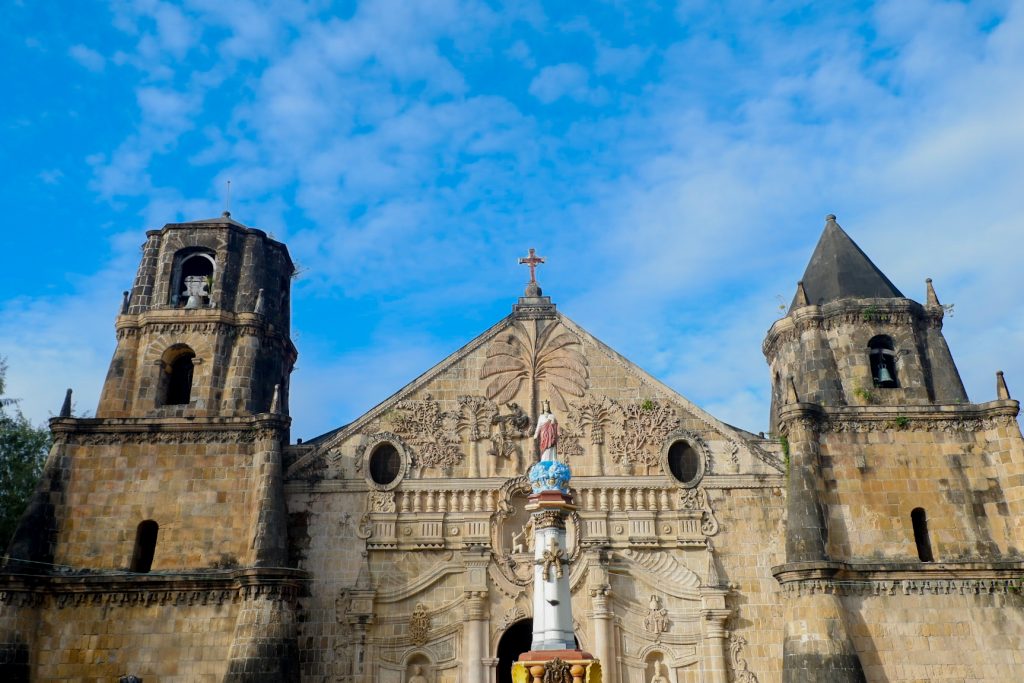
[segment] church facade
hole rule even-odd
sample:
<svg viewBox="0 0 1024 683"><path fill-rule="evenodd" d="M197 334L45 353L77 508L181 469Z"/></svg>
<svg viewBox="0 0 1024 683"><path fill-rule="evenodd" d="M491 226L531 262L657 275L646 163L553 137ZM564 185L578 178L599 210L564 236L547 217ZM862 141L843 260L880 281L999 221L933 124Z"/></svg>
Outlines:
<svg viewBox="0 0 1024 683"><path fill-rule="evenodd" d="M718 420L608 347L560 311L533 279L503 319L352 423L304 443L290 443L289 375L298 355L289 334L291 260L284 245L225 216L149 231L137 277L116 319L117 346L94 419L60 416L50 421L55 441L41 484L11 545L0 578L0 679L7 681L114 681L134 675L146 683L470 683L511 680L511 662L530 647L533 563L527 471L537 457L536 422L545 401L559 423L558 458L571 466L575 509L568 519L569 580L577 645L601 660L605 683L731 683L1014 680L1024 676L1024 451L1015 402L998 374L993 401L969 402L942 333L944 310L928 280L922 304L902 295L830 216L788 312L770 328L763 343L772 395L769 435L753 434Z"/></svg>

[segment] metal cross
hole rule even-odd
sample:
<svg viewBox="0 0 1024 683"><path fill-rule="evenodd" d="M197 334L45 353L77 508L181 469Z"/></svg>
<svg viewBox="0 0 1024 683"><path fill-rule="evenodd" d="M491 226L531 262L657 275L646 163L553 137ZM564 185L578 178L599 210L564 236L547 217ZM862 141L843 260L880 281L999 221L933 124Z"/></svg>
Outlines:
<svg viewBox="0 0 1024 683"><path fill-rule="evenodd" d="M535 270L537 265L545 263L545 258L543 257L536 256L534 248L530 248L528 257L522 257L518 259L518 263L528 265L530 269L530 283L536 283L535 274Z"/></svg>

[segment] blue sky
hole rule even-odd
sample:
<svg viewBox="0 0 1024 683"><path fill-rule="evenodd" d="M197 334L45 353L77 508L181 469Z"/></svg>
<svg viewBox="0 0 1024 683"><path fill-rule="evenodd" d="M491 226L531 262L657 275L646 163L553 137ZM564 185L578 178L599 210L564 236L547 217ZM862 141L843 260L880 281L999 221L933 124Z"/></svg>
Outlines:
<svg viewBox="0 0 1024 683"><path fill-rule="evenodd" d="M5 58L0 65L5 260L0 298L0 352L9 360L9 395L22 397L24 412L40 422L59 407L65 387L75 387L78 411L93 411L114 345L113 322L122 290L130 286L146 228L219 214L231 179L233 217L286 241L303 272L295 284L293 333L301 354L293 385L294 436L307 438L353 419L507 313L527 278L515 261L531 246L548 259L538 278L561 310L637 363L722 419L757 432L767 427L768 373L759 348L764 334L791 295L830 212L907 296L923 300L925 277L932 277L942 302L956 304L945 330L972 400L994 399L994 371L1004 369L1012 393L1024 394L1024 189L1024 3L909 0L876 3L716 2L485 2L448 0L342 3L286 0L5 3L0 22Z"/></svg>

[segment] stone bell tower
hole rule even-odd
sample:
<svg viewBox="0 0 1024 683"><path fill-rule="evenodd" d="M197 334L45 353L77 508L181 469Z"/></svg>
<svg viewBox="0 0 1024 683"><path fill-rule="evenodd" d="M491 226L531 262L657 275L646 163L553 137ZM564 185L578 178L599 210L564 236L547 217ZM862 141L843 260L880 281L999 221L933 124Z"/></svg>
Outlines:
<svg viewBox="0 0 1024 683"><path fill-rule="evenodd" d="M278 413L288 414L288 377L297 355L289 337L290 281L294 268L286 248L259 230L248 228L226 215L219 218L179 224L148 232L141 262L132 289L126 292L116 326L118 342L97 410L97 417L232 417L268 412L278 385Z"/></svg>
<svg viewBox="0 0 1024 683"><path fill-rule="evenodd" d="M67 410L50 422L54 443L41 484L11 544L7 569L37 575L33 589L45 597L23 613L26 630L2 634L28 651L36 681L63 678L61 651L103 649L86 656L76 675L113 680L127 672L148 681L170 675L169 662L149 650L157 639L175 653L174 673L190 680L216 678L227 683L297 680L294 608L303 573L288 569L287 532L281 454L289 439L288 379L297 355L289 336L289 287L294 268L285 246L258 230L247 227L225 215L214 219L173 224L148 232L134 286L125 295L115 324L117 344L94 418L72 418ZM189 619L203 624L204 639L193 628L167 628ZM44 637L54 619L61 623L59 639ZM59 617L48 612L53 604L63 607Z"/></svg>
<svg viewBox="0 0 1024 683"><path fill-rule="evenodd" d="M970 403L941 330L944 312L930 280L926 281L924 305L903 296L830 216L786 316L772 324L763 346L773 379L771 430L781 439L787 467L785 564L772 568L784 596L783 683L860 683L906 661L923 663L911 678L925 678L934 644L912 653L925 638L906 638L895 648L889 640L888 622L894 613L905 615L900 634L927 634L930 621L956 617L974 624L987 623L993 603L982 596L985 586L1019 577L1018 549L1024 539L1020 476L1023 470L1017 401L1011 401L1000 373L996 401ZM953 650L961 646L952 639L941 646ZM958 602L948 595L974 595ZM888 662L890 649L899 654Z"/></svg>

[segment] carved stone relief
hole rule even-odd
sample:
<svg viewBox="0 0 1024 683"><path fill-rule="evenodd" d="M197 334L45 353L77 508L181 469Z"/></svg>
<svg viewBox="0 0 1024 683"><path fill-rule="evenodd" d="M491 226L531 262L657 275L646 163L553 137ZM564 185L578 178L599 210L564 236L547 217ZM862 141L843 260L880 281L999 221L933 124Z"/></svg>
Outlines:
<svg viewBox="0 0 1024 683"><path fill-rule="evenodd" d="M614 435L612 439L612 456L615 463L651 467L658 464L664 442L668 435L678 428L680 419L674 407L668 404L649 399L625 405L621 408L623 417L622 433Z"/></svg>
<svg viewBox="0 0 1024 683"><path fill-rule="evenodd" d="M664 608L660 597L652 594L650 597L648 613L644 619L644 628L655 636L655 641L660 641L661 635L669 630L668 610Z"/></svg>
<svg viewBox="0 0 1024 683"><path fill-rule="evenodd" d="M606 430L609 426L621 419L622 410L618 403L605 396L598 399L590 399L570 406L569 419L581 428L581 432L588 429L591 443L595 445L603 444L605 440Z"/></svg>
<svg viewBox="0 0 1024 683"><path fill-rule="evenodd" d="M464 456L458 434L459 414L442 412L439 403L428 395L422 400L401 400L395 405L394 430L397 434L405 438L412 450L415 464L421 467L449 468L461 462Z"/></svg>
<svg viewBox="0 0 1024 683"><path fill-rule="evenodd" d="M759 683L756 675L748 669L748 664L745 658L740 656L741 651L747 644L746 639L741 636L734 634L730 634L730 646L731 660L735 683Z"/></svg>
<svg viewBox="0 0 1024 683"><path fill-rule="evenodd" d="M582 397L589 383L589 372L579 338L558 322L542 327L517 320L500 336L493 341L487 351L487 359L481 368L479 379L488 381L485 390L486 397L498 403L505 403L515 398L524 384L529 393L529 405L534 408L541 393L560 411L568 411L567 396Z"/></svg>
<svg viewBox="0 0 1024 683"><path fill-rule="evenodd" d="M709 503L706 490L702 487L683 490L680 496L680 509L685 510L700 510L704 512L701 522L701 531L706 536L713 536L717 534L719 530L719 524L714 512Z"/></svg>
<svg viewBox="0 0 1024 683"><path fill-rule="evenodd" d="M410 641L415 645L422 646L429 640L430 616L426 606L422 603L417 603L409 619L408 630Z"/></svg>

